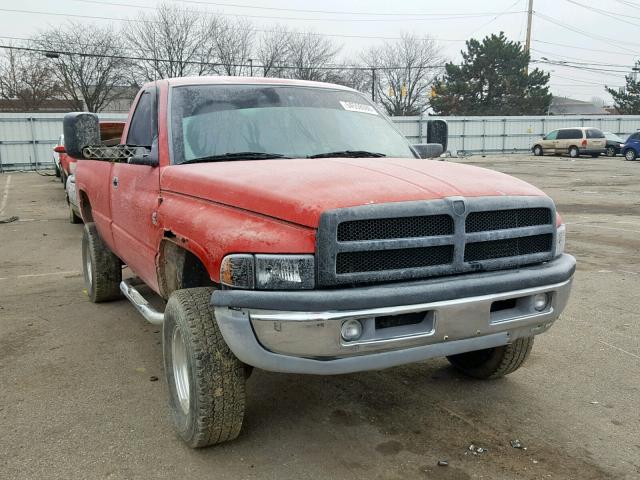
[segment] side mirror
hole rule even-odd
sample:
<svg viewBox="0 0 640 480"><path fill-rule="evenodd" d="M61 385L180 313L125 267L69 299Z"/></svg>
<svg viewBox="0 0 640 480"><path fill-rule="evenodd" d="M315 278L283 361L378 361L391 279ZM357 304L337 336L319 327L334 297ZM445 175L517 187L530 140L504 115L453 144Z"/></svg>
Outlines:
<svg viewBox="0 0 640 480"><path fill-rule="evenodd" d="M437 143L428 143L424 144L414 144L413 148L419 156L422 159L439 157L443 152L443 148L441 144Z"/></svg>
<svg viewBox="0 0 640 480"><path fill-rule="evenodd" d="M74 158L79 159L84 158L82 151L87 146L94 146L100 144L100 126L97 114L85 112L73 112L65 115L63 121L64 147L67 154Z"/></svg>
<svg viewBox="0 0 640 480"><path fill-rule="evenodd" d="M59 153L66 153L66 150L64 146L63 145L59 145L53 148L54 152Z"/></svg>
<svg viewBox="0 0 640 480"><path fill-rule="evenodd" d="M446 121L442 120L427 120L427 143L432 144L441 144L443 152L447 150L448 142L448 125Z"/></svg>

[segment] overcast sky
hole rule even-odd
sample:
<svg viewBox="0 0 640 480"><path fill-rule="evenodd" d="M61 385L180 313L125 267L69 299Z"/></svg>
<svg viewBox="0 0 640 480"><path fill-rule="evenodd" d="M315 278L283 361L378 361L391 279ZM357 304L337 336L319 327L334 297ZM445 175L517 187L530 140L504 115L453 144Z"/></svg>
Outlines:
<svg viewBox="0 0 640 480"><path fill-rule="evenodd" d="M299 0L170 0L186 7L205 12L247 16L261 29L278 22L296 29L328 34L343 47L343 55L349 55L386 40L381 37L397 38L403 31L428 35L439 41L445 56L452 61L458 61L466 38L479 38L494 32L504 31L509 38L525 42L527 0L489 0L481 2L473 0L406 0L400 1L378 0L324 0L315 2ZM551 76L552 93L585 100L595 97L611 100L604 90L604 85L624 86L624 75L640 57L640 0L534 0L532 58L586 63L575 69L567 66L541 65ZM154 0L29 0L14 1L0 0L0 34L4 37L28 38L49 25L64 22L66 17L52 14L99 16L118 18L133 18L141 7L152 7L159 3ZM107 20L74 18L74 20L105 24L122 22ZM44 13L24 13L20 11L40 12ZM3 43L9 40L0 38Z"/></svg>

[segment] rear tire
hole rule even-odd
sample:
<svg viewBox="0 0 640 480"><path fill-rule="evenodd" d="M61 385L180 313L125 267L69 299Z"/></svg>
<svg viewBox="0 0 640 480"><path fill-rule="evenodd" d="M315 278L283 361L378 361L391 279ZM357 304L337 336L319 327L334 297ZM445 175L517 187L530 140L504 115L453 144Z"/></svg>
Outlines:
<svg viewBox="0 0 640 480"><path fill-rule="evenodd" d="M94 223L87 223L84 228L84 232L82 242L82 252L83 270L85 282L85 287L90 300L95 303L103 302L118 299L121 295L119 285L122 279L122 270L121 263L118 257L109 250L100 237Z"/></svg>
<svg viewBox="0 0 640 480"><path fill-rule="evenodd" d="M624 154L625 160L629 161L633 161L636 160L637 156L636 152L632 149L628 149Z"/></svg>
<svg viewBox="0 0 640 480"><path fill-rule="evenodd" d="M507 345L488 349L469 352L447 357L450 363L459 371L470 377L480 379L495 379L511 373L521 367L528 357L533 346L534 341L534 337L524 337L516 340L512 343Z"/></svg>
<svg viewBox="0 0 640 480"><path fill-rule="evenodd" d="M208 287L177 290L171 294L166 307L163 334L164 369L169 391L169 402L177 432L190 447L198 448L233 440L239 435L245 413L245 365L237 359L227 346L219 330L210 301L213 289Z"/></svg>
<svg viewBox="0 0 640 480"><path fill-rule="evenodd" d="M536 145L533 149L533 152L535 156L543 156L544 153L542 148L540 145Z"/></svg>
<svg viewBox="0 0 640 480"><path fill-rule="evenodd" d="M616 149L613 147L607 147L606 152L606 156L613 157L617 156L616 155Z"/></svg>
<svg viewBox="0 0 640 480"><path fill-rule="evenodd" d="M579 157L579 150L577 147L573 146L571 147L570 147L568 151L569 155L571 158L575 158Z"/></svg>

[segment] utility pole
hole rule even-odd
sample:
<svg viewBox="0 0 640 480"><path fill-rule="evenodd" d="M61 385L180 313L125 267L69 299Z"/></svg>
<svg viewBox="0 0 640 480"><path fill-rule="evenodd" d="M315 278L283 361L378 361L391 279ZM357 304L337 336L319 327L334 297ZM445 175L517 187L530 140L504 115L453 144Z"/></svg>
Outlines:
<svg viewBox="0 0 640 480"><path fill-rule="evenodd" d="M531 35L532 24L533 6L533 0L528 0L528 9L527 24L527 28L525 48L525 52L530 55ZM528 63L525 69L525 74L529 75L528 74Z"/></svg>

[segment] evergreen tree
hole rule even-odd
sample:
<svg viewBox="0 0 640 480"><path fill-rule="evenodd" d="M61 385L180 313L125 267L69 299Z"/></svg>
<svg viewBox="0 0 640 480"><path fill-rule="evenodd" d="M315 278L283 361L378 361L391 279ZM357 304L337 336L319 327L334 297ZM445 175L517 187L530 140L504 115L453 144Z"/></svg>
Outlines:
<svg viewBox="0 0 640 480"><path fill-rule="evenodd" d="M607 87L605 87L609 94L610 93L614 100L614 104L619 113L622 114L636 115L640 114L640 81L636 81L630 76L626 76L626 87L621 91Z"/></svg>
<svg viewBox="0 0 640 480"><path fill-rule="evenodd" d="M548 87L549 75L536 68L526 73L530 58L519 42L509 41L501 32L484 38L481 42L475 39L467 40L466 45L467 51L461 52L464 61L459 65L447 63L443 78L437 80L433 86L430 105L438 115L546 115L552 97Z"/></svg>

